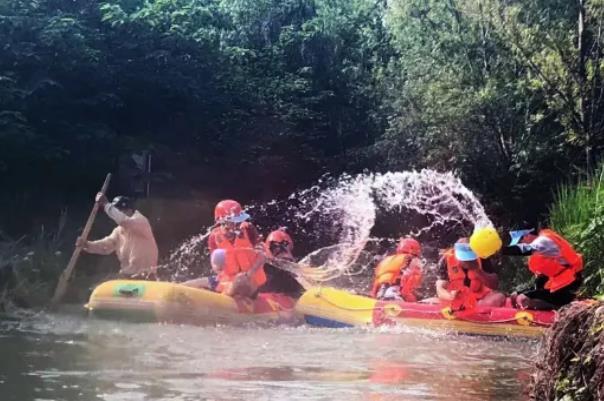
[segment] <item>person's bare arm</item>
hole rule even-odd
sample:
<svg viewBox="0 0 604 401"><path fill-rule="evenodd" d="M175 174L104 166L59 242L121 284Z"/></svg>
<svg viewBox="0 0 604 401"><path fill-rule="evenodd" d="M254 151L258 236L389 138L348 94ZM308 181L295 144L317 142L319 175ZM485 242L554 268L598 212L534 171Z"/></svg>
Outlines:
<svg viewBox="0 0 604 401"><path fill-rule="evenodd" d="M448 271L445 257L441 257L438 262L437 267L437 273L436 290L438 298L444 301L452 301L455 297L458 291L449 291L447 288L449 282L448 279Z"/></svg>
<svg viewBox="0 0 604 401"><path fill-rule="evenodd" d="M117 229L115 229L110 235L106 237L99 240L93 241L87 241L83 243L79 237L76 244L82 246L83 250L89 253L96 254L104 255L108 255L112 253L116 250L118 238Z"/></svg>
<svg viewBox="0 0 604 401"><path fill-rule="evenodd" d="M447 301L453 301L457 295L457 291L453 290L454 291L450 291L445 287L447 287L448 281L444 280L437 280L436 283L436 288L437 296L440 300Z"/></svg>
<svg viewBox="0 0 604 401"><path fill-rule="evenodd" d="M263 252L257 252L257 257L252 266L247 272L249 276L253 275L261 266L263 266L266 261L266 257Z"/></svg>

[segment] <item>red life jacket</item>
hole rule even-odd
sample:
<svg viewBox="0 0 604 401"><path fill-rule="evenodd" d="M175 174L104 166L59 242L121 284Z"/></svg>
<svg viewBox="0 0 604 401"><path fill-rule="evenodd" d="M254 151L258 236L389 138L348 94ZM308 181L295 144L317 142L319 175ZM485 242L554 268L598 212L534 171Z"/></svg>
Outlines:
<svg viewBox="0 0 604 401"><path fill-rule="evenodd" d="M465 287L469 288L470 291L474 293L481 293L486 286L476 273L474 271L470 270L466 272L462 267L460 261L455 258L454 249L449 249L444 253L449 281L448 289L449 291L456 290L461 290ZM470 280L470 286L465 285L466 278ZM479 258L477 261L481 269L483 267Z"/></svg>
<svg viewBox="0 0 604 401"><path fill-rule="evenodd" d="M239 235L236 236L234 242L229 241L219 228L213 233L215 240L218 249L222 249L226 250L226 262L223 271L218 275L219 284L218 289L225 288L227 284L232 282L237 274L241 272L245 272L251 269L258 256L257 252L247 234L247 230L242 229ZM255 286L259 287L264 284L267 280L264 270L264 266L260 266L253 275L251 279Z"/></svg>
<svg viewBox="0 0 604 401"><path fill-rule="evenodd" d="M558 247L560 251L560 257L554 257L546 256L537 252L533 253L529 258L528 263L529 270L537 275L544 275L549 278L544 287L552 292L557 291L573 283L576 279L576 275L583 270L583 262L582 255L576 252L568 242L558 234L553 231L548 229L544 229L539 232L539 236L543 236L553 241Z"/></svg>
<svg viewBox="0 0 604 401"><path fill-rule="evenodd" d="M372 289L372 296L376 297L379 289L383 284L392 285L399 285L401 294L404 300L412 302L417 300L415 295L415 291L421 283L422 279L422 273L420 269L416 267L412 268L409 267L414 256L409 254L396 254L387 257L378 264L375 270L375 277Z"/></svg>

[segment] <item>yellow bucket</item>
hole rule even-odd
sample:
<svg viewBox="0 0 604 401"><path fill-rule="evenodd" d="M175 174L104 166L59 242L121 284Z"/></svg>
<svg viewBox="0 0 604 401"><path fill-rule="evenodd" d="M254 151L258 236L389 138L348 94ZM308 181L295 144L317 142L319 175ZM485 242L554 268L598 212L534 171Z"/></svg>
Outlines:
<svg viewBox="0 0 604 401"><path fill-rule="evenodd" d="M497 253L502 248L502 241L496 230L492 227L482 227L480 228L476 228L469 241L470 248L481 258L485 259Z"/></svg>

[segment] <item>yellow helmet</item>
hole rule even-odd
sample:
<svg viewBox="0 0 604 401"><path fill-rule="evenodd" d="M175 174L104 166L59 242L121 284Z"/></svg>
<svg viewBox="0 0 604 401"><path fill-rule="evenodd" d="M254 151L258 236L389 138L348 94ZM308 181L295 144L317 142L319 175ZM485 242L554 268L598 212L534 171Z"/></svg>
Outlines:
<svg viewBox="0 0 604 401"><path fill-rule="evenodd" d="M496 230L492 227L482 227L480 228L476 228L469 241L470 247L480 258L485 259L497 253L502 248L502 241Z"/></svg>

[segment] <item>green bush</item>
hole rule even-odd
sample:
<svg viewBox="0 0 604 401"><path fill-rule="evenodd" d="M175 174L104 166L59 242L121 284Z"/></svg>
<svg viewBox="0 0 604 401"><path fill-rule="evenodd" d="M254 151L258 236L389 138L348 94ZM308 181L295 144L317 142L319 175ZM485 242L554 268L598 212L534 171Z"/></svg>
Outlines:
<svg viewBox="0 0 604 401"><path fill-rule="evenodd" d="M581 180L576 185L568 184L562 185L558 188L553 205L550 210L550 226L568 239L583 256L585 269L584 273L585 283L584 290L587 296L604 292L604 285L603 281L604 273L604 211L604 163L595 173Z"/></svg>

